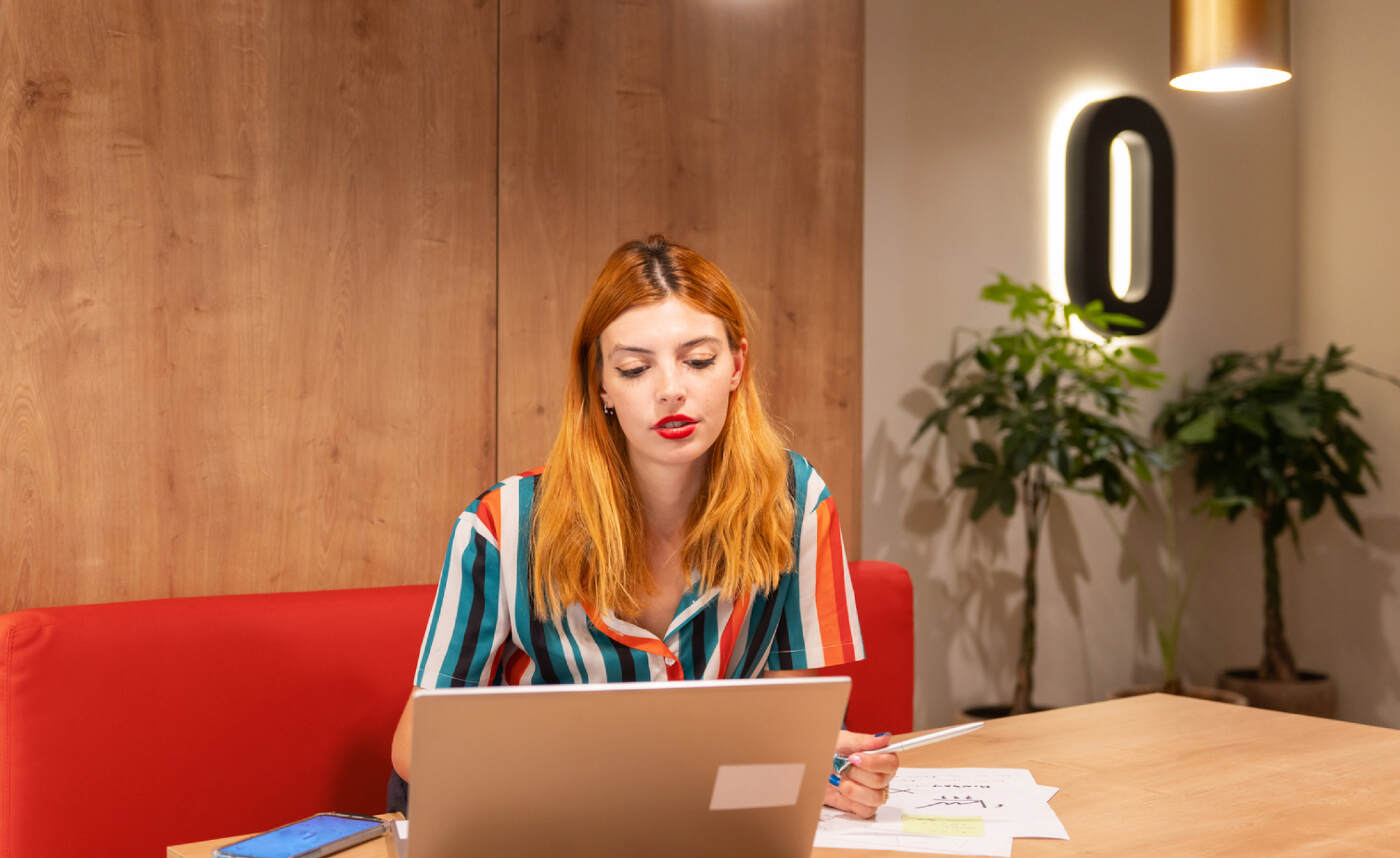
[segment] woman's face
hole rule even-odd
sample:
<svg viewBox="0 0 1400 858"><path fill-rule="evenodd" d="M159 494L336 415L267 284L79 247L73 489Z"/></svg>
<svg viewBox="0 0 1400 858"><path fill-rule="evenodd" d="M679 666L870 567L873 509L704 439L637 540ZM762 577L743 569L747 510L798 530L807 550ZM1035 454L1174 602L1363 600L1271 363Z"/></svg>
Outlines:
<svg viewBox="0 0 1400 858"><path fill-rule="evenodd" d="M627 440L629 455L635 464L650 463L667 465L692 464L709 450L725 425L730 393L739 386L748 343L742 340L737 351L730 349L722 321L673 297L659 303L634 307L617 317L600 336L602 362L601 395L604 406L616 409L615 417Z"/></svg>

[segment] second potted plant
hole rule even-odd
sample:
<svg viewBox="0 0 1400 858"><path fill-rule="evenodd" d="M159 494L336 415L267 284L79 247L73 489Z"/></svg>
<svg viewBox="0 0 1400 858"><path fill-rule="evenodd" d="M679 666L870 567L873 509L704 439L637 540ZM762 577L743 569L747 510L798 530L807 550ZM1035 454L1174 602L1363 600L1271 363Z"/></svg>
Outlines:
<svg viewBox="0 0 1400 858"><path fill-rule="evenodd" d="M1256 705L1313 715L1333 715L1336 707L1336 688L1325 672L1299 670L1284 631L1278 551L1280 537L1288 533L1299 547L1299 526L1330 504L1347 527L1360 536L1363 528L1347 498L1366 494L1366 480L1378 481L1368 445L1352 423L1361 416L1344 393L1328 384L1330 378L1352 366L1347 359L1348 350L1332 345L1324 355L1288 360L1277 347L1263 354L1228 352L1213 357L1205 384L1164 405L1154 425L1167 436L1177 439L1193 457L1195 487L1211 495L1203 509L1234 521L1247 511L1259 527L1264 567L1264 613L1263 654L1257 668L1231 669L1221 676L1221 686L1242 692Z"/></svg>

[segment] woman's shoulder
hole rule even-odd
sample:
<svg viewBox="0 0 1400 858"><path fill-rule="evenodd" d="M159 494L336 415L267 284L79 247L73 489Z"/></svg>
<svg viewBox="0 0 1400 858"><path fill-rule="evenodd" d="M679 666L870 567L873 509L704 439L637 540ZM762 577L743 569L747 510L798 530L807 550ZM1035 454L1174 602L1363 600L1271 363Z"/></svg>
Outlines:
<svg viewBox="0 0 1400 858"><path fill-rule="evenodd" d="M528 521L528 512L533 503L534 491L544 467L537 467L502 479L476 497L462 513L462 517L473 517L482 521L493 536L498 536L501 524L512 523L516 526Z"/></svg>
<svg viewBox="0 0 1400 858"><path fill-rule="evenodd" d="M793 497L804 509L813 509L821 502L829 499L830 495L826 484L815 466L801 454L790 449L786 451L789 457L789 490Z"/></svg>

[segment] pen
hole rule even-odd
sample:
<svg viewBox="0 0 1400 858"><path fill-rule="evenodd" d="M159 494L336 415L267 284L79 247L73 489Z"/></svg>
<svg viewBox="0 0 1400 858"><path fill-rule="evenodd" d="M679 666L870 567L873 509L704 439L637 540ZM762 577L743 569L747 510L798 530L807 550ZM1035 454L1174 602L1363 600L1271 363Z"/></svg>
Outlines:
<svg viewBox="0 0 1400 858"><path fill-rule="evenodd" d="M972 732L982 727L985 722L974 722L948 728L897 742L885 747L854 753L869 753L873 754L894 753L953 738ZM842 774L851 764L847 756L836 755L834 759L835 773Z"/></svg>

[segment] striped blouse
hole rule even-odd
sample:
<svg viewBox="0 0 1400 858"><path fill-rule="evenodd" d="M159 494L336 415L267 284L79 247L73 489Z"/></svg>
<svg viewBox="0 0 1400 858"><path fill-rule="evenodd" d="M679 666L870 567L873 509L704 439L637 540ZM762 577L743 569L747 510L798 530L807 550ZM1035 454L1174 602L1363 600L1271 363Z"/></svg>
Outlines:
<svg viewBox="0 0 1400 858"><path fill-rule="evenodd" d="M579 604L570 605L558 620L541 619L530 609L529 521L540 469L508 478L477 498L456 521L420 655L415 684L422 687L619 682L755 677L767 670L812 668L858 660L865 656L835 505L819 475L802 456L790 452L789 486L795 509L793 540L796 567L783 574L773 592L755 589L735 600L720 599L718 587L701 590L696 572L663 638L609 613L597 615Z"/></svg>

